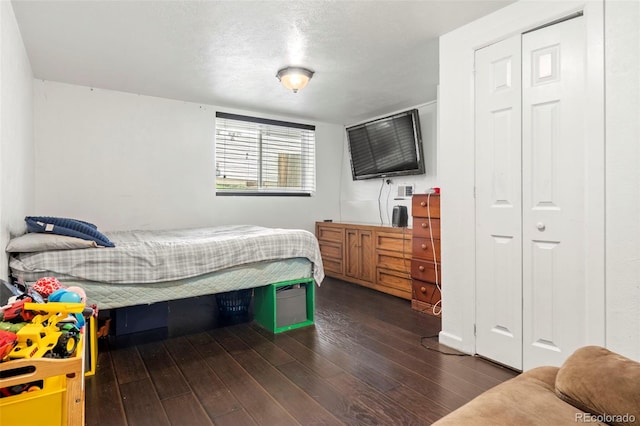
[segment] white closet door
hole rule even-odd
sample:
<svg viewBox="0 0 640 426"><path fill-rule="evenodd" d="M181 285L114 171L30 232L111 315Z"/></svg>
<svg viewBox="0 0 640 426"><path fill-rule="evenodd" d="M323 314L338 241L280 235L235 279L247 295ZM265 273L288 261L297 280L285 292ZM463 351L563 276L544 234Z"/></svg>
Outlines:
<svg viewBox="0 0 640 426"><path fill-rule="evenodd" d="M586 327L589 313L587 307L587 235L602 226L589 217L586 205L588 175L591 171L586 169L588 145L585 135L585 113L587 101L585 79L586 70L584 18L579 17L522 35L523 69L522 107L523 209L523 366L525 370L542 365L559 365L576 349L588 342Z"/></svg>
<svg viewBox="0 0 640 426"><path fill-rule="evenodd" d="M476 51L475 57L476 79L476 299L476 353L517 369L522 369L522 281L521 130L521 36L519 35Z"/></svg>
<svg viewBox="0 0 640 426"><path fill-rule="evenodd" d="M512 367L525 370L542 365L560 365L576 348L593 343L593 334L589 328L591 315L601 315L604 302L593 295L604 285L598 274L604 263L603 248L592 246L603 237L603 218L599 211L603 195L589 191L590 186L600 188L604 178L601 155L603 141L586 134L588 105L587 64L584 18L578 17L496 43L476 51L476 353Z"/></svg>

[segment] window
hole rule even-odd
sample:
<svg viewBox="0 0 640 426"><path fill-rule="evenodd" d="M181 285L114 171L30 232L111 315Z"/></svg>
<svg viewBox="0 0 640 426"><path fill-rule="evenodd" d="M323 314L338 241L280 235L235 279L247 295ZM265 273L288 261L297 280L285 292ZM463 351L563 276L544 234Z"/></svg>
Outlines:
<svg viewBox="0 0 640 426"><path fill-rule="evenodd" d="M216 139L215 143L216 169L216 194L221 195L311 195L315 190L315 126L217 112L216 117Z"/></svg>

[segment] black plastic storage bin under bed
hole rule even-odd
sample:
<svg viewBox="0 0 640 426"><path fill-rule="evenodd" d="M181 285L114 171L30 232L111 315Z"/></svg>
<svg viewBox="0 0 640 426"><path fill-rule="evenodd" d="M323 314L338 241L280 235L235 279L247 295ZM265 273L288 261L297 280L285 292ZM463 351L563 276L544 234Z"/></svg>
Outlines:
<svg viewBox="0 0 640 426"><path fill-rule="evenodd" d="M253 289L242 289L244 290L239 290L215 294L219 313L219 322L223 325L229 325L241 323L250 321L250 305L253 293Z"/></svg>

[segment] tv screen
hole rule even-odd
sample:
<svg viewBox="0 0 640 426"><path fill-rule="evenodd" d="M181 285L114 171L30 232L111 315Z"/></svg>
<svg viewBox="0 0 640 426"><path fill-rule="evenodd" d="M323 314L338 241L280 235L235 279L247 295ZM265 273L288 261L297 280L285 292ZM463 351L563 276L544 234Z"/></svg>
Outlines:
<svg viewBox="0 0 640 426"><path fill-rule="evenodd" d="M419 118L417 108L409 111L346 128L353 179L358 180L394 176L421 174L425 173Z"/></svg>

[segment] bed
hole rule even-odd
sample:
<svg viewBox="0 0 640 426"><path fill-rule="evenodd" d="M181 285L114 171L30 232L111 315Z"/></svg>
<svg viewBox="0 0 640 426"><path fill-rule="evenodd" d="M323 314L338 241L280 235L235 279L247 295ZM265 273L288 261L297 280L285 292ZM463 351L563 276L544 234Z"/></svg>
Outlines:
<svg viewBox="0 0 640 426"><path fill-rule="evenodd" d="M11 253L9 264L12 275L28 283L46 276L54 276L66 286L78 285L87 293L88 303L96 303L100 309L109 309L219 293L262 286L274 283L312 277L318 286L325 277L317 241L313 234L304 230L281 229L244 225L229 226L159 231L124 231L103 233L116 245L112 248L102 247Z"/></svg>

